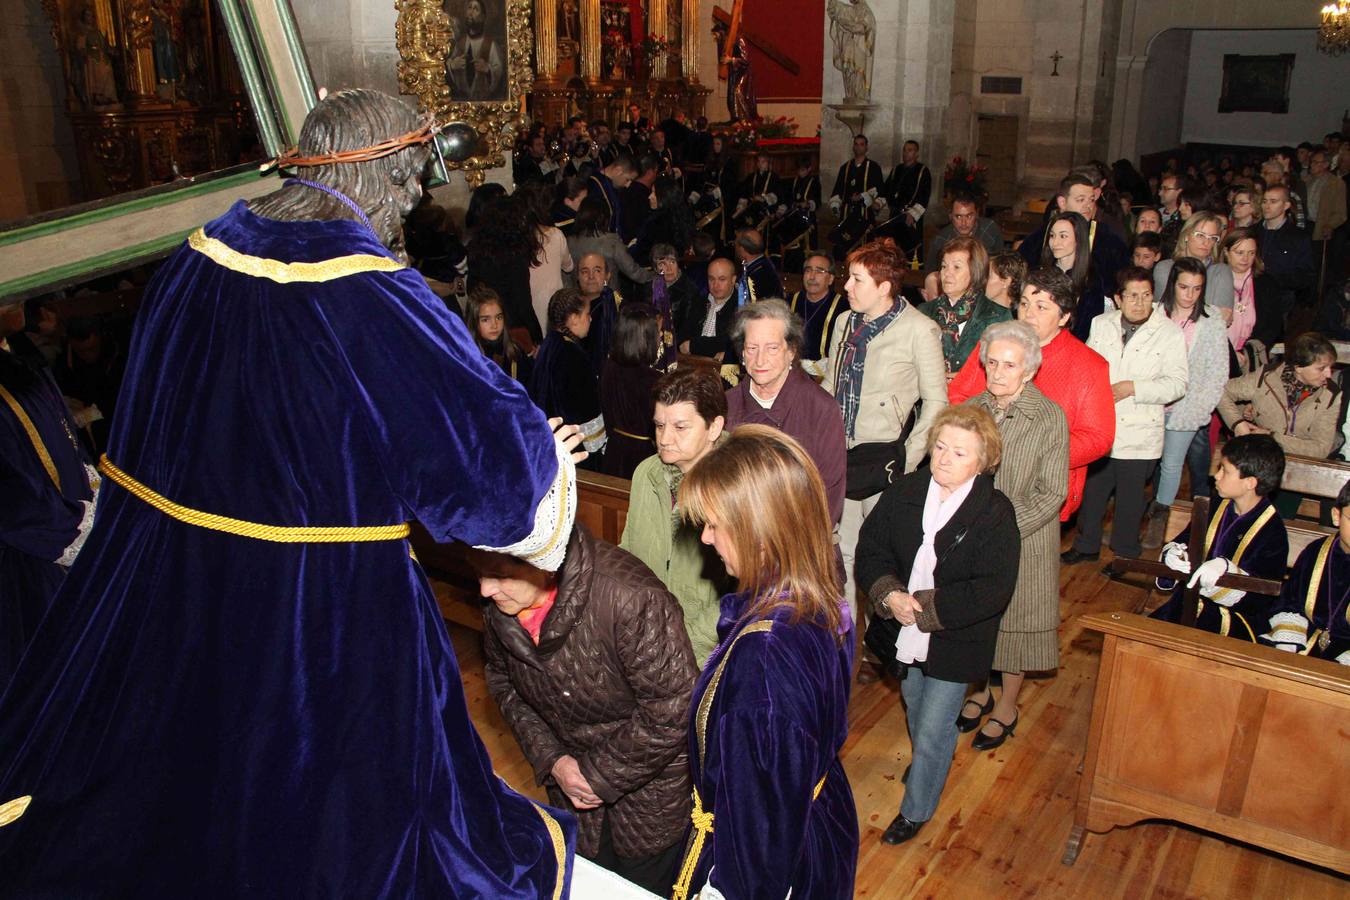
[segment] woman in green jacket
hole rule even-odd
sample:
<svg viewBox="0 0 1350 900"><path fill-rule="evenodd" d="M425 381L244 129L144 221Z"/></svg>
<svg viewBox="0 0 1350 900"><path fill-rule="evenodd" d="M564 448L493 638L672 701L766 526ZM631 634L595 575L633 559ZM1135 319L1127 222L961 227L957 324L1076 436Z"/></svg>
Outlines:
<svg viewBox="0 0 1350 900"><path fill-rule="evenodd" d="M943 246L940 260L939 295L918 308L936 322L942 330L943 353L949 380L965 364L987 326L1013 318L1010 309L988 299L985 294L989 268L989 256L983 244L973 238L957 236Z"/></svg>
<svg viewBox="0 0 1350 900"><path fill-rule="evenodd" d="M676 502L680 485L686 473L721 440L728 405L719 379L711 371L681 368L659 379L655 389L654 435L658 453L639 463L631 479L630 502L621 547L642 560L678 599L694 654L700 667L716 646L720 596L735 589L716 553L701 543L699 530L683 521Z"/></svg>

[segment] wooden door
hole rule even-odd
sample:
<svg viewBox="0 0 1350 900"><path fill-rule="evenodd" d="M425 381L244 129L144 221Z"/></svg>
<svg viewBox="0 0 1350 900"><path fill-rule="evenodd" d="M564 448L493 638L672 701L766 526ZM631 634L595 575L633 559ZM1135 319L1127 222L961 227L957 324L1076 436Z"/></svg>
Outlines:
<svg viewBox="0 0 1350 900"><path fill-rule="evenodd" d="M1016 161L1019 121L1018 116L1001 116L980 114L978 118L979 128L976 158L978 163L987 167L986 184L989 195L989 205L996 207L1011 207L1016 199Z"/></svg>

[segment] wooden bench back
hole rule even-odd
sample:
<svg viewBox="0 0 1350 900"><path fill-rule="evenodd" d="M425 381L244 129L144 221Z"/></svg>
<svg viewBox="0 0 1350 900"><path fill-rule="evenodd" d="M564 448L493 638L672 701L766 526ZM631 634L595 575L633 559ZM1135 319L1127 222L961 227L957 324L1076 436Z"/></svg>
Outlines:
<svg viewBox="0 0 1350 900"><path fill-rule="evenodd" d="M1286 459L1285 471L1281 484L1282 488L1320 498L1334 499L1339 493L1342 487L1350 477L1350 463L1328 459L1318 459L1290 454Z"/></svg>
<svg viewBox="0 0 1350 900"><path fill-rule="evenodd" d="M1321 538L1335 533L1334 529L1327 528L1309 523L1285 521L1289 544L1288 565L1292 567L1298 556L1308 545ZM1191 504L1187 502L1178 502L1170 505L1166 534L1168 540L1173 539L1176 535L1184 533L1189 527L1191 516Z"/></svg>

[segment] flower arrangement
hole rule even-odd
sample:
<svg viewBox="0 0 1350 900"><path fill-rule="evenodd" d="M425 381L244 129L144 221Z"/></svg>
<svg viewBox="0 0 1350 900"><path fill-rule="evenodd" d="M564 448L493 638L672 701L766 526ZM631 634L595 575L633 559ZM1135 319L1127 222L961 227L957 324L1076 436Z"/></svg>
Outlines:
<svg viewBox="0 0 1350 900"><path fill-rule="evenodd" d="M750 120L741 120L711 129L713 135L722 137L727 146L739 149L755 149L761 140L770 140L794 137L799 126L793 117L781 116L774 119L757 118Z"/></svg>
<svg viewBox="0 0 1350 900"><path fill-rule="evenodd" d="M650 59L660 54L666 53L670 51L674 48L674 42L663 39L654 33L650 33L643 38L641 45L641 49L644 57Z"/></svg>
<svg viewBox="0 0 1350 900"><path fill-rule="evenodd" d="M988 168L974 162L965 160L957 155L945 167L943 178L944 189L947 194L961 191L968 192L978 197L986 195L984 178Z"/></svg>
<svg viewBox="0 0 1350 900"><path fill-rule="evenodd" d="M622 31L616 28L612 28L604 33L602 39L602 43L612 47L616 47L626 45L627 41Z"/></svg>

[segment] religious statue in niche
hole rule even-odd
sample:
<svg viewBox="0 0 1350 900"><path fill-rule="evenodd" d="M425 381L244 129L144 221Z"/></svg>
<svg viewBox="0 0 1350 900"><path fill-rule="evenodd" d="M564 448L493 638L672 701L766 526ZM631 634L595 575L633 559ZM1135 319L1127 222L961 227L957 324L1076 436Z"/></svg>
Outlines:
<svg viewBox="0 0 1350 900"><path fill-rule="evenodd" d="M580 56L578 39L579 29L579 5L577 0L561 0L558 6L559 21L558 26L558 59L565 60L576 58Z"/></svg>
<svg viewBox="0 0 1350 900"><path fill-rule="evenodd" d="M845 90L844 103L863 103L870 100L876 25L873 13L865 0L829 0L826 10L831 22L830 33L833 46L833 64L843 77Z"/></svg>
<svg viewBox="0 0 1350 900"><path fill-rule="evenodd" d="M451 18L455 37L446 64L453 99L459 101L503 101L507 99L507 82L505 64L505 8L501 2L492 3L489 10L489 0L446 0L444 7Z"/></svg>
<svg viewBox="0 0 1350 900"><path fill-rule="evenodd" d="M113 65L113 48L107 36L98 25L94 10L86 5L81 11L78 25L72 39L72 56L73 84L81 103L87 110L117 104L119 96Z"/></svg>
<svg viewBox="0 0 1350 900"><path fill-rule="evenodd" d="M172 100L176 91L176 85L182 80L182 70L179 58L176 30L176 10L171 2L153 2L150 8L150 15L153 31L153 55L156 77L162 97Z"/></svg>
<svg viewBox="0 0 1350 900"><path fill-rule="evenodd" d="M734 40L730 39L728 26L720 21L714 21L713 36L720 50L720 58L728 70L726 99L730 122L758 119L756 95L747 41L739 34Z"/></svg>

